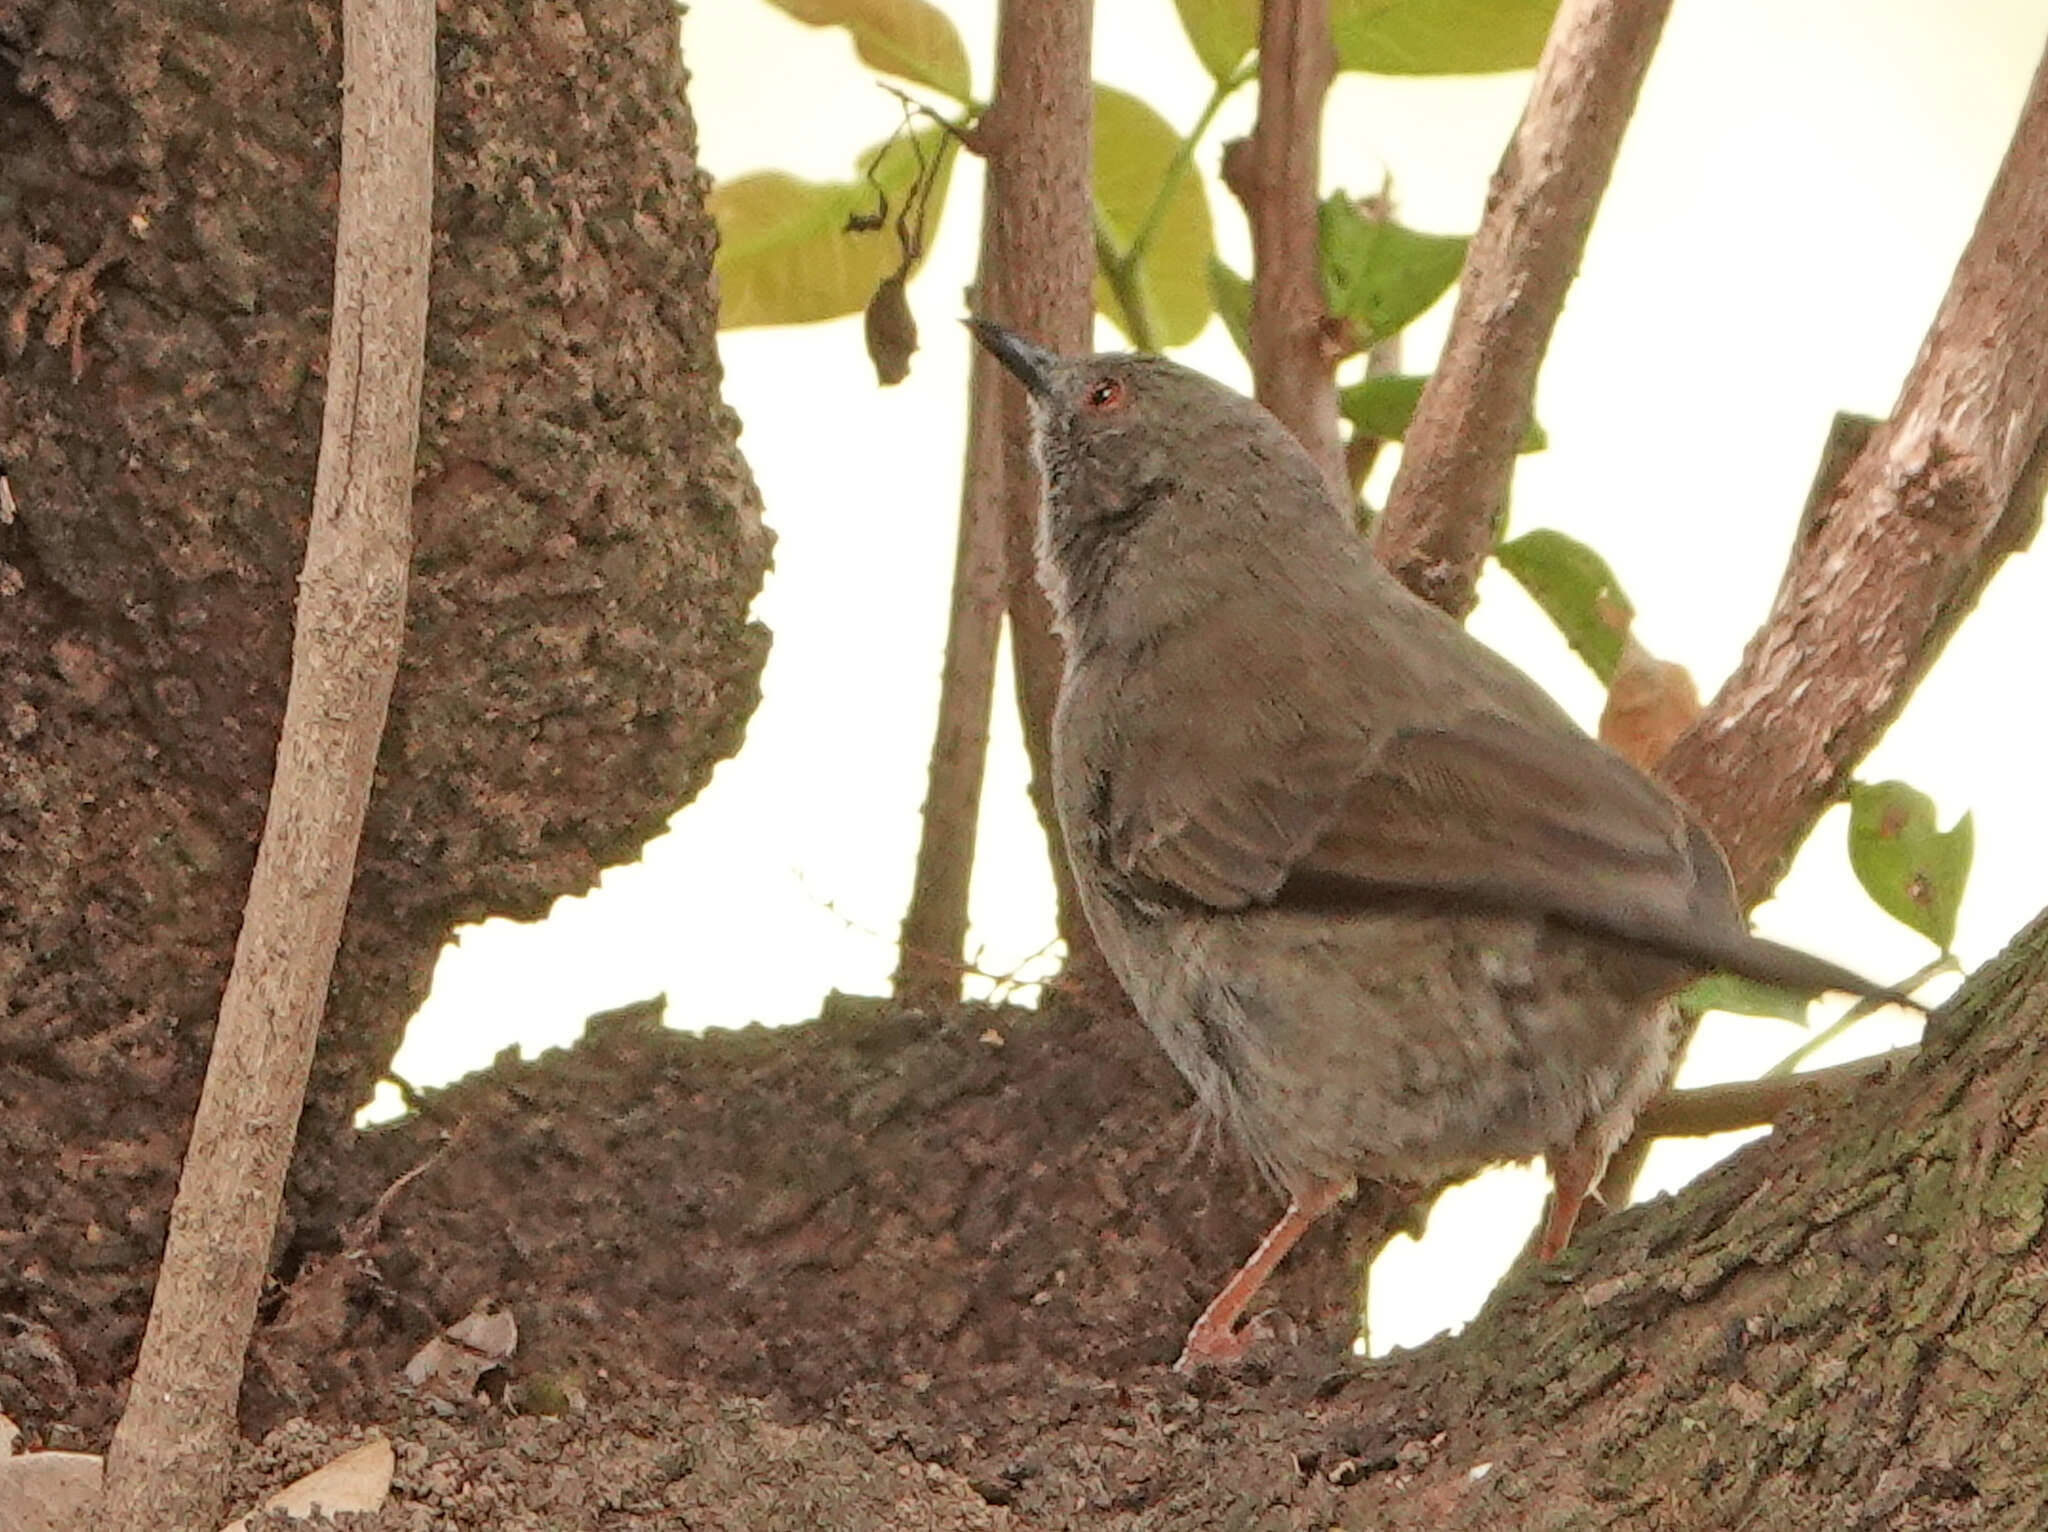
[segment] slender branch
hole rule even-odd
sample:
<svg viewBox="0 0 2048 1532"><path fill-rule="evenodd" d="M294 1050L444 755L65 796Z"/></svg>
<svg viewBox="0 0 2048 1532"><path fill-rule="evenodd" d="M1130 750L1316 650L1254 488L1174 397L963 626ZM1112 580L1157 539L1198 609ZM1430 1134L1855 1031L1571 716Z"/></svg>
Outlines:
<svg viewBox="0 0 2048 1532"><path fill-rule="evenodd" d="M1493 180L1484 217L1468 251L1449 336L1404 440L1402 459L1374 540L1379 558L1411 589L1458 617L1470 610L1480 569L1495 540L1519 441L1532 418L1536 377L1579 261L1669 6L1669 0L1564 0L1536 70L1528 105Z"/></svg>
<svg viewBox="0 0 2048 1532"><path fill-rule="evenodd" d="M1726 684L1664 762L1663 777L1694 807L1728 853L1743 898L1753 903L1769 890L1822 811L1841 794L1850 772L1889 725L2004 559L2030 541L2037 526L2048 451L2048 57L2044 57L1984 209L1890 419L1876 427L1795 549L1770 614Z"/></svg>
<svg viewBox="0 0 2048 1532"><path fill-rule="evenodd" d="M1651 1104L1638 1122L1638 1132L1643 1138L1696 1137L1770 1125L1791 1105L1815 1093L1837 1090L1875 1078L1918 1054L1918 1046L1907 1046L1884 1053L1805 1073L1733 1082L1666 1093Z"/></svg>
<svg viewBox="0 0 2048 1532"><path fill-rule="evenodd" d="M1795 1076L1806 1059L1836 1040L1888 1003L1876 997L1865 997L1858 1000L1830 1025L1804 1042L1766 1071L1765 1078L1789 1078ZM1959 973L1962 967L1952 953L1944 952L1895 986L1900 993L1912 995L1933 978L1944 973Z"/></svg>
<svg viewBox="0 0 2048 1532"><path fill-rule="evenodd" d="M1348 482L1339 435L1334 355L1326 338L1327 310L1322 283L1317 205L1322 111L1336 67L1327 0L1265 0L1261 17L1258 110L1247 152L1226 155L1226 181L1244 204L1250 226L1254 261L1249 323L1249 345L1255 395L1309 449L1335 491L1348 496Z"/></svg>
<svg viewBox="0 0 2048 1532"><path fill-rule="evenodd" d="M341 928L403 634L411 489L418 432L430 253L435 12L431 0L345 0L341 170L329 360L322 438L297 611L291 679L265 825L137 1370L109 1453L107 1491L94 1525L118 1532L213 1527L224 1488L237 1396Z"/></svg>
<svg viewBox="0 0 2048 1532"><path fill-rule="evenodd" d="M1004 465L1000 372L982 347L971 348L967 441L959 531L939 703L911 895L901 928L894 993L905 1005L932 1006L958 1001L968 926L971 883L988 746L1000 626L1005 606ZM983 208L984 250L993 218L991 202Z"/></svg>
<svg viewBox="0 0 2048 1532"><path fill-rule="evenodd" d="M994 318L1046 346L1071 354L1092 349L1094 252L1090 180L1093 104L1090 70L1093 0L1003 0L998 18L996 99L984 128L991 147L987 195L994 210L983 252ZM1031 769L1031 796L1047 841L1058 903L1058 929L1077 974L1104 971L1073 886L1051 801L1051 717L1064 660L1046 599L1036 580L1035 541L1040 492L1036 471L1029 459L1026 402L1020 388L1003 388L1005 593L1021 722Z"/></svg>

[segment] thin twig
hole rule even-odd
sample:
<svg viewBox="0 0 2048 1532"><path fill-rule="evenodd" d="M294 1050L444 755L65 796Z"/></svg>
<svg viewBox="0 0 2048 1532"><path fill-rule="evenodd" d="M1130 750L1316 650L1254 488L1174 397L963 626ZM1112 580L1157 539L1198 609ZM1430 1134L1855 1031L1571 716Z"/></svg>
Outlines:
<svg viewBox="0 0 2048 1532"><path fill-rule="evenodd" d="M996 385L990 362L976 357L977 390L988 388L969 442L977 501L965 508L945 678L918 867L897 975L899 997L930 1003L959 995L956 963L964 945L974 837L986 752L994 653L987 570L1000 549L1000 597L1010 623L1020 719L1032 772L1031 795L1047 844L1069 964L1093 972L1101 962L1072 885L1050 798L1050 723L1063 659L1035 573L1035 529L1040 490L1028 454L1028 420L1021 390ZM980 313L1059 351L1089 350L1095 258L1089 185L1093 105L1089 75L1092 0L1005 0L998 18L996 98L972 136L988 163L977 296Z"/></svg>
<svg viewBox="0 0 2048 1532"><path fill-rule="evenodd" d="M1645 1138L1698 1137L1770 1125L1791 1105L1815 1093L1837 1090L1872 1079L1913 1058L1919 1052L1916 1045L1802 1074L1773 1076L1669 1092L1658 1098L1643 1113L1636 1130Z"/></svg>
<svg viewBox="0 0 2048 1532"><path fill-rule="evenodd" d="M901 927L894 993L905 1005L938 1006L958 999L958 959L964 948L990 728L1000 629L1005 605L1004 470L999 366L981 347L973 347L970 362L968 425L959 528L939 701L910 900ZM984 209L984 250L992 213Z"/></svg>

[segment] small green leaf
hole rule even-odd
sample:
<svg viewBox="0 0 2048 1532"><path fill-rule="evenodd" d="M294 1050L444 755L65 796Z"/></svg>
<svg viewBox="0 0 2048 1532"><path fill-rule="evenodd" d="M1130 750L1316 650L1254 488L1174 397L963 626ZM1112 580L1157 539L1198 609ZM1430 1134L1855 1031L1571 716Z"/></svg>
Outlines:
<svg viewBox="0 0 2048 1532"><path fill-rule="evenodd" d="M1229 80L1258 42L1259 14L1256 0L1174 0L1188 39L1209 75L1219 83Z"/></svg>
<svg viewBox="0 0 2048 1532"><path fill-rule="evenodd" d="M1501 565L1524 587L1604 685L1612 681L1635 610L1607 564L1591 547L1552 529L1538 529L1499 544L1494 552Z"/></svg>
<svg viewBox="0 0 2048 1532"><path fill-rule="evenodd" d="M1945 954L1950 948L1973 857L1973 820L1967 812L1946 832L1938 830L1933 800L1902 781L1852 784L1850 794L1849 856L1853 870L1868 894L1888 914L1935 943Z"/></svg>
<svg viewBox="0 0 2048 1532"><path fill-rule="evenodd" d="M1708 975L1681 990L1676 997L1677 1004L1688 1015L1697 1016L1709 1010L1781 1020L1803 1026L1808 1022L1810 996L1729 974Z"/></svg>
<svg viewBox="0 0 2048 1532"><path fill-rule="evenodd" d="M902 259L894 222L919 178L919 152L928 164L943 154L923 221L927 248L937 228L952 164L953 147L942 129L931 128L870 149L859 158L863 173L872 162L889 206L884 226L870 231L848 230L848 218L872 218L879 210L880 198L863 174L848 182L812 183L775 171L747 175L714 186L707 201L721 235L714 268L720 285L720 328L816 322L862 311Z"/></svg>
<svg viewBox="0 0 2048 1532"><path fill-rule="evenodd" d="M1478 74L1530 68L1537 62L1558 7L1558 0L1332 0L1331 21L1340 69L1392 75Z"/></svg>
<svg viewBox="0 0 2048 1532"><path fill-rule="evenodd" d="M971 71L963 42L949 17L926 0L770 0L771 4L797 20L813 26L844 26L851 34L858 57L874 69L934 88L963 103L971 102Z"/></svg>
<svg viewBox="0 0 2048 1532"><path fill-rule="evenodd" d="M1214 311L1222 321L1241 354L1249 361L1250 282L1213 254L1209 263L1209 287Z"/></svg>
<svg viewBox="0 0 2048 1532"><path fill-rule="evenodd" d="M1388 440L1403 440L1428 376L1388 374L1369 378L1339 390L1340 411L1360 433ZM1545 450L1548 437L1539 423L1530 423L1516 449L1524 453Z"/></svg>
<svg viewBox="0 0 2048 1532"><path fill-rule="evenodd" d="M1322 280L1329 312L1358 324L1368 345L1394 334L1432 306L1457 279L1469 240L1463 237L1422 234L1390 221L1365 218L1349 195L1337 191L1319 209Z"/></svg>
<svg viewBox="0 0 2048 1532"><path fill-rule="evenodd" d="M1095 305L1129 338L1144 337L1159 348L1185 344L1201 332L1212 311L1209 282L1213 237L1206 196L1199 175L1181 174L1162 211L1149 244L1131 275L1128 288L1145 312L1135 328L1107 273L1098 270L1095 282ZM1098 83L1095 87L1093 178L1099 258L1119 262L1126 257L1181 146L1181 137L1153 108L1133 96Z"/></svg>

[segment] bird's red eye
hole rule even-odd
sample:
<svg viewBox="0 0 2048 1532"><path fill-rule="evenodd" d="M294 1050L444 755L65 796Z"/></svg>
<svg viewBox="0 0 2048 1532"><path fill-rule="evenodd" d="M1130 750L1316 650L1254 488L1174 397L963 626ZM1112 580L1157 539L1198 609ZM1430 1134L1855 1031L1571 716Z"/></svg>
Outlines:
<svg viewBox="0 0 2048 1532"><path fill-rule="evenodd" d="M1085 403L1090 410L1097 412L1108 412L1119 408L1125 400L1125 388L1120 380L1110 377L1102 377L1090 384L1085 395Z"/></svg>

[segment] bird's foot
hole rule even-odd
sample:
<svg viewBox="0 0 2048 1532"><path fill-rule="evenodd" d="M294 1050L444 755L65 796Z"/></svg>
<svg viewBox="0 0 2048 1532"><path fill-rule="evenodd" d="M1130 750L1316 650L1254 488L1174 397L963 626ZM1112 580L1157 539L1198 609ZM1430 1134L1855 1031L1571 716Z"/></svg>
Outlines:
<svg viewBox="0 0 2048 1532"><path fill-rule="evenodd" d="M1273 1327L1264 1315L1254 1316L1238 1326L1229 1322L1213 1323L1206 1313L1191 1329L1180 1355L1174 1365L1174 1372L1187 1376L1204 1367L1232 1368L1241 1364L1254 1346L1272 1338Z"/></svg>

